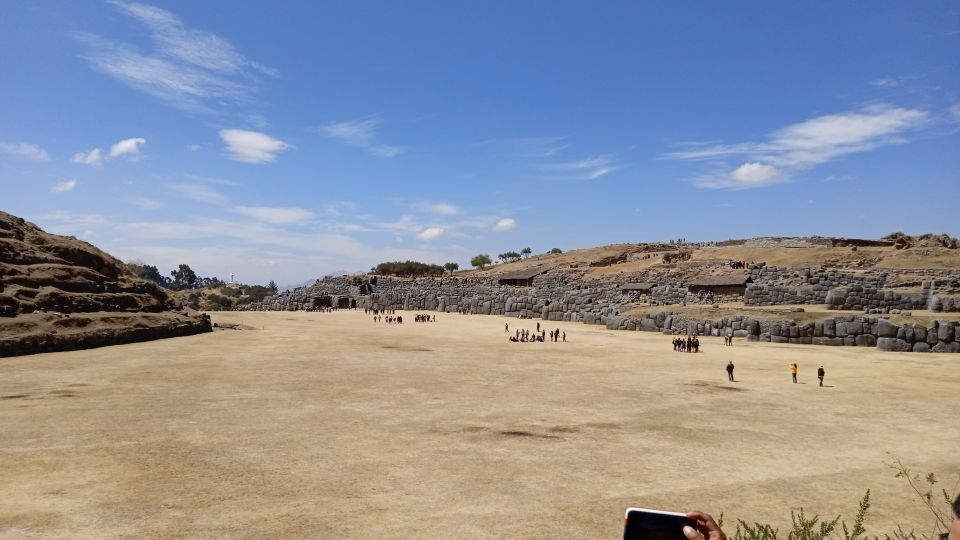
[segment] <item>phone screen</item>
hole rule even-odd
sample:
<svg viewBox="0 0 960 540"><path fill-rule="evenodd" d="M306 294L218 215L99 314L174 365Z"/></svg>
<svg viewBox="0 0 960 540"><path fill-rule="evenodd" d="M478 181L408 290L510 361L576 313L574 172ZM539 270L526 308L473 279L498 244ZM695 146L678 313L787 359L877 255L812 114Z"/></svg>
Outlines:
<svg viewBox="0 0 960 540"><path fill-rule="evenodd" d="M626 516L624 534L624 540L687 540L682 530L685 525L695 526L693 522L681 514L654 511L642 509L628 509Z"/></svg>

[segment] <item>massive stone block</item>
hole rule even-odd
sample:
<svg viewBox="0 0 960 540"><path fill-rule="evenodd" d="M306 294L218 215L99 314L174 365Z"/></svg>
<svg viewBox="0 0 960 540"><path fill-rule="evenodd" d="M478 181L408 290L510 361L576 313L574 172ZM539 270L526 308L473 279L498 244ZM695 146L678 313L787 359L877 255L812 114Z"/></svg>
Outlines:
<svg viewBox="0 0 960 540"><path fill-rule="evenodd" d="M912 345L903 340L891 337L881 337L877 339L877 348L884 351L899 352L908 352L912 351Z"/></svg>
<svg viewBox="0 0 960 540"><path fill-rule="evenodd" d="M896 338L900 327L896 325L885 319L879 319L878 322L877 336L881 338Z"/></svg>
<svg viewBox="0 0 960 540"><path fill-rule="evenodd" d="M952 322L946 321L940 321L938 331L938 337L939 341L948 342L948 343L954 341L955 337L955 327Z"/></svg>

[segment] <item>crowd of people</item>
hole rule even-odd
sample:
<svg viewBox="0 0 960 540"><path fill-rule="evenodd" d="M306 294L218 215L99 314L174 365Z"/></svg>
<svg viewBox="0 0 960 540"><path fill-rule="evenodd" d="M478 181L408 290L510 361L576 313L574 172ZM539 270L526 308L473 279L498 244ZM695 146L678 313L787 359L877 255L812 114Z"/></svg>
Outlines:
<svg viewBox="0 0 960 540"><path fill-rule="evenodd" d="M388 324L402 324L403 320L402 316L386 315L381 315L377 314L373 316L373 320L375 323L380 322L385 322Z"/></svg>
<svg viewBox="0 0 960 540"><path fill-rule="evenodd" d="M727 263L730 269L744 269L748 267L748 262L743 260L732 260Z"/></svg>
<svg viewBox="0 0 960 540"><path fill-rule="evenodd" d="M699 339L695 336L687 336L686 340L680 337L674 339L672 343L675 352L692 352L694 353L699 352Z"/></svg>
<svg viewBox="0 0 960 540"><path fill-rule="evenodd" d="M524 329L516 329L513 335L508 336L509 342L544 342L548 340L547 336L548 332L544 329L541 329L540 323L537 323L535 331ZM549 341L556 342L566 342L566 333L558 328L549 332ZM504 332L510 335L509 323L505 323Z"/></svg>
<svg viewBox="0 0 960 540"><path fill-rule="evenodd" d="M425 314L415 314L415 322L436 322L436 315L432 315L423 313Z"/></svg>

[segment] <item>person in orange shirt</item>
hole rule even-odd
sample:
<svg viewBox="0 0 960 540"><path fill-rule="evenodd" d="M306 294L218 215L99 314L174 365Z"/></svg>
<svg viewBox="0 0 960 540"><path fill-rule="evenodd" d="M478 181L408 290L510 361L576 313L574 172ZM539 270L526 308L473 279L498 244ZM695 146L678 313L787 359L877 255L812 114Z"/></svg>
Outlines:
<svg viewBox="0 0 960 540"><path fill-rule="evenodd" d="M798 366L796 363L792 363L790 368L791 370L792 379L793 383L797 383L797 380Z"/></svg>

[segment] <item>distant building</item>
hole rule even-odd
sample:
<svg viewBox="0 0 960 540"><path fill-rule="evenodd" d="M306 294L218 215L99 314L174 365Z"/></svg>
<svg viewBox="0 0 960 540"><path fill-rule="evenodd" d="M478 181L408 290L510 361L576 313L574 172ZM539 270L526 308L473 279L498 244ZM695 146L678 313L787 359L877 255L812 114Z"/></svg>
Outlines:
<svg viewBox="0 0 960 540"><path fill-rule="evenodd" d="M718 295L744 295L747 283L752 283L752 279L747 275L738 274L736 275L712 276L703 276L691 279L687 284L688 291L695 294L702 292L712 293Z"/></svg>
<svg viewBox="0 0 960 540"><path fill-rule="evenodd" d="M507 273L498 277L498 282L500 285L517 286L532 286L533 282L533 278L545 272L549 269L541 266L521 270Z"/></svg>

